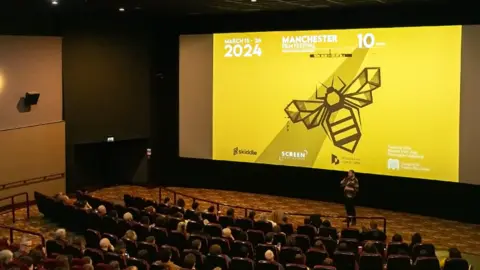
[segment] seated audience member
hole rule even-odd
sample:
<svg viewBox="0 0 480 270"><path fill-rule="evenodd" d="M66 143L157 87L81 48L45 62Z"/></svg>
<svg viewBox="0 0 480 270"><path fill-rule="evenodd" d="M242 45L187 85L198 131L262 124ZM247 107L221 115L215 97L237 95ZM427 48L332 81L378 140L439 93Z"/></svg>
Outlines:
<svg viewBox="0 0 480 270"><path fill-rule="evenodd" d="M130 212L126 212L123 216L124 221L129 222L134 222L133 217L133 216Z"/></svg>
<svg viewBox="0 0 480 270"><path fill-rule="evenodd" d="M78 248L79 248L82 253L83 254L86 248L86 242L84 238L76 236L77 237L74 237L72 241L72 245L77 247Z"/></svg>
<svg viewBox="0 0 480 270"><path fill-rule="evenodd" d="M42 251L37 249L32 249L29 253L29 255L28 255L32 260L33 266L34 264L34 269L35 269L43 263L44 255Z"/></svg>
<svg viewBox="0 0 480 270"><path fill-rule="evenodd" d="M304 254L296 254L294 260L295 264L304 265L306 263L306 259Z"/></svg>
<svg viewBox="0 0 480 270"><path fill-rule="evenodd" d="M93 261L92 260L89 256L86 256L81 259L86 262L86 265L93 265Z"/></svg>
<svg viewBox="0 0 480 270"><path fill-rule="evenodd" d="M127 230L123 238L124 238L131 241L137 241L137 235L135 231L131 230Z"/></svg>
<svg viewBox="0 0 480 270"><path fill-rule="evenodd" d="M146 238L146 242L150 244L154 245L156 244L155 239L155 237L153 236L149 236Z"/></svg>
<svg viewBox="0 0 480 270"><path fill-rule="evenodd" d="M256 212L252 210L252 211L249 212L248 217L248 218L254 222L255 220Z"/></svg>
<svg viewBox="0 0 480 270"><path fill-rule="evenodd" d="M100 216L105 216L107 213L106 207L103 205L99 205L101 206L98 206L97 210L97 214Z"/></svg>
<svg viewBox="0 0 480 270"><path fill-rule="evenodd" d="M343 252L349 252L349 250L348 246L346 242L342 242L338 244L337 249L338 251Z"/></svg>
<svg viewBox="0 0 480 270"><path fill-rule="evenodd" d="M186 205L185 201L181 198L177 200L177 204L176 204L179 209L182 210L183 213L185 210L185 205Z"/></svg>
<svg viewBox="0 0 480 270"><path fill-rule="evenodd" d="M440 267L443 269L445 265L446 260L451 259L453 259L458 258L456 259L462 258L462 255L460 251L456 248L450 248L448 251L449 254L447 258L442 259L440 262Z"/></svg>
<svg viewBox="0 0 480 270"><path fill-rule="evenodd" d="M75 206L78 208L85 210L91 210L92 208L87 201L83 200L78 200L74 203L74 207Z"/></svg>
<svg viewBox="0 0 480 270"><path fill-rule="evenodd" d="M272 232L268 232L265 236L265 244L268 244L273 245L274 237L274 233Z"/></svg>
<svg viewBox="0 0 480 270"><path fill-rule="evenodd" d="M94 266L91 264L87 264L83 265L83 270L94 270ZM57 270L59 269L54 269ZM66 270L68 269L63 269Z"/></svg>
<svg viewBox="0 0 480 270"><path fill-rule="evenodd" d="M274 254L271 250L267 250L264 255L265 260L272 263L276 262L275 259ZM283 266L279 264L279 268L280 270L284 270Z"/></svg>
<svg viewBox="0 0 480 270"><path fill-rule="evenodd" d="M330 221L325 219L325 220L322 221L322 223L321 227L330 228L331 228L331 225Z"/></svg>
<svg viewBox="0 0 480 270"><path fill-rule="evenodd" d="M232 244L234 240L235 240L233 236L230 228L224 228L222 231L222 238L226 239L228 240L230 244Z"/></svg>
<svg viewBox="0 0 480 270"><path fill-rule="evenodd" d="M25 236L23 236L18 250L14 252L14 258L18 258L23 256L28 255L32 246L32 241L30 240Z"/></svg>
<svg viewBox="0 0 480 270"><path fill-rule="evenodd" d="M363 249L363 253L370 254L378 254L379 252L376 247L373 241L367 241L364 246Z"/></svg>
<svg viewBox="0 0 480 270"><path fill-rule="evenodd" d="M200 252L201 252L202 246L202 242L200 240L196 239L197 240L192 241L191 245L191 249L196 250ZM205 261L206 257L206 256L202 254L203 261Z"/></svg>
<svg viewBox="0 0 480 270"><path fill-rule="evenodd" d="M223 254L222 249L220 245L215 244L211 246L210 245L209 251L209 255L213 255L215 256L219 255L223 255L223 256L226 260L229 265L231 261L231 260L229 256Z"/></svg>
<svg viewBox="0 0 480 270"><path fill-rule="evenodd" d="M328 257L326 258L325 258L322 264L322 265L329 266L333 266L333 262L334 263L332 259Z"/></svg>
<svg viewBox="0 0 480 270"><path fill-rule="evenodd" d="M119 255L123 257L127 257L128 258L129 256L127 252L126 245L124 241L120 239L121 240L118 240L114 249L114 252Z"/></svg>
<svg viewBox="0 0 480 270"><path fill-rule="evenodd" d="M182 222L184 221L180 222L177 225L177 230L175 230L183 234L187 237L188 237L188 234L186 230L186 222Z"/></svg>
<svg viewBox="0 0 480 270"><path fill-rule="evenodd" d="M413 254L413 249L415 245L423 243L422 242L422 238L420 234L418 233L414 233L411 238L411 244L410 242L409 248L410 256L414 255Z"/></svg>
<svg viewBox="0 0 480 270"><path fill-rule="evenodd" d="M326 252L327 252L326 248L324 244L321 240L317 240L316 242L315 240L314 246L312 248L319 251Z"/></svg>
<svg viewBox="0 0 480 270"><path fill-rule="evenodd" d="M238 234L236 240L243 241L248 241L248 236L247 232L246 232L242 230L243 231L238 232Z"/></svg>
<svg viewBox="0 0 480 270"><path fill-rule="evenodd" d="M68 269L70 269L71 261L72 258L68 256L64 255L58 255L56 258L56 259L62 267L64 267Z"/></svg>
<svg viewBox="0 0 480 270"><path fill-rule="evenodd" d="M281 225L282 224L289 224L289 217L286 215L284 215L282 219Z"/></svg>
<svg viewBox="0 0 480 270"><path fill-rule="evenodd" d="M145 212L150 215L153 215L157 212L156 211L155 207L152 206L148 206L144 208Z"/></svg>
<svg viewBox="0 0 480 270"><path fill-rule="evenodd" d="M115 210L111 210L108 214L108 216L112 217L115 221L116 220L118 219L118 212Z"/></svg>
<svg viewBox="0 0 480 270"><path fill-rule="evenodd" d="M12 262L14 257L13 253L9 250L5 249L5 250L0 251L0 269L7 269L7 265L11 262Z"/></svg>
<svg viewBox="0 0 480 270"><path fill-rule="evenodd" d="M281 234L286 235L285 233L281 231L281 227L278 225L274 226L273 227L273 233L276 234Z"/></svg>
<svg viewBox="0 0 480 270"><path fill-rule="evenodd" d="M320 228L322 224L322 220L320 215L316 214L315 215L311 215L310 218L310 224L314 226L314 227L318 229L319 228ZM318 231L317 232L318 234Z"/></svg>
<svg viewBox="0 0 480 270"><path fill-rule="evenodd" d="M305 217L304 220L304 224L307 225L311 225L311 222L310 217Z"/></svg>
<svg viewBox="0 0 480 270"><path fill-rule="evenodd" d="M365 240L379 241L383 242L386 241L386 234L382 231L378 229L378 224L376 221L372 220L370 223L370 228L362 232L362 239Z"/></svg>
<svg viewBox="0 0 480 270"><path fill-rule="evenodd" d="M188 269L195 269L196 260L196 256L193 254L187 254L184 259L183 266L183 268Z"/></svg>
<svg viewBox="0 0 480 270"><path fill-rule="evenodd" d="M268 219L267 215L264 213L262 213L261 215L260 213L259 220L265 222L270 222L272 225L272 227L278 224L276 224L276 223Z"/></svg>
<svg viewBox="0 0 480 270"><path fill-rule="evenodd" d="M169 197L165 197L164 201L163 199L163 204L165 204L167 206L171 205L170 204L170 198Z"/></svg>
<svg viewBox="0 0 480 270"><path fill-rule="evenodd" d="M99 245L100 249L104 252L113 252L114 250L114 248L111 243L109 239L107 238L102 238L99 243Z"/></svg>
<svg viewBox="0 0 480 270"><path fill-rule="evenodd" d="M56 196L56 200L60 201L67 205L74 205L75 201L75 200L70 199L68 196L62 193L60 193Z"/></svg>
<svg viewBox="0 0 480 270"><path fill-rule="evenodd" d="M222 268L220 267L216 267L212 270L222 270Z"/></svg>
<svg viewBox="0 0 480 270"><path fill-rule="evenodd" d="M54 239L64 244L67 244L67 237L66 230L62 228L60 228L55 231Z"/></svg>
<svg viewBox="0 0 480 270"><path fill-rule="evenodd" d="M246 246L242 245L239 250L239 257L245 258L249 258L252 254L249 253L249 249Z"/></svg>
<svg viewBox="0 0 480 270"><path fill-rule="evenodd" d="M398 243L402 243L403 241L403 237L399 234L397 233L392 236L392 241L390 242Z"/></svg>
<svg viewBox="0 0 480 270"><path fill-rule="evenodd" d="M121 269L120 266L119 262L117 261L111 261L109 264L112 269L113 270L119 270Z"/></svg>
<svg viewBox="0 0 480 270"><path fill-rule="evenodd" d="M158 227L163 228L161 227L166 227L167 223L167 220L165 216L163 215L157 215L155 221L155 226Z"/></svg>
<svg viewBox="0 0 480 270"><path fill-rule="evenodd" d="M150 259L148 251L144 249L137 251L137 256L135 256L139 259L143 260L147 262L149 262Z"/></svg>
<svg viewBox="0 0 480 270"><path fill-rule="evenodd" d="M169 248L164 248L162 249L161 249L158 255L159 255L160 263L164 264L166 267L166 269L172 270L176 270L180 269L180 267L176 265L171 261L172 253L171 249Z"/></svg>
<svg viewBox="0 0 480 270"><path fill-rule="evenodd" d="M27 268L29 270L33 270L34 268L33 259L31 257L27 256L22 256L18 259L22 266L21 268Z"/></svg>
<svg viewBox="0 0 480 270"><path fill-rule="evenodd" d="M235 212L233 208L229 208L228 210L227 208L226 215L226 216L231 218L234 219L235 217Z"/></svg>
<svg viewBox="0 0 480 270"><path fill-rule="evenodd" d="M211 205L210 208L209 206L206 212L211 214L215 214L215 206Z"/></svg>
<svg viewBox="0 0 480 270"><path fill-rule="evenodd" d="M135 266L129 266L129 268L128 266L126 270L137 270L139 269Z"/></svg>
<svg viewBox="0 0 480 270"><path fill-rule="evenodd" d="M148 216L142 216L140 220L140 224L145 225L143 226L148 226L149 228L150 224L150 220Z"/></svg>

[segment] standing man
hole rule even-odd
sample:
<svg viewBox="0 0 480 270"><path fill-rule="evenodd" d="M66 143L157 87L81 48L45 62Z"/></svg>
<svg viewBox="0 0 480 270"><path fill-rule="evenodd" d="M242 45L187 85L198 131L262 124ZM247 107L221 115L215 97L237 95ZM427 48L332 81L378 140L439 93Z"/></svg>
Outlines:
<svg viewBox="0 0 480 270"><path fill-rule="evenodd" d="M352 225L356 225L356 213L354 200L359 190L359 182L357 178L356 179L355 174L353 170L349 170L347 175L341 182L341 186L343 187L344 191L345 203L345 207L348 218L347 219L347 223L352 222Z"/></svg>

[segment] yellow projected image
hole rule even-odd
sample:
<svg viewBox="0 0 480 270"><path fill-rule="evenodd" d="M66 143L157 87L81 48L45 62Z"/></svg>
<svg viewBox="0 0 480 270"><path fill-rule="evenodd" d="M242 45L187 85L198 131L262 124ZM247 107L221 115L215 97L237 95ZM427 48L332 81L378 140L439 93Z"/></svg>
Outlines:
<svg viewBox="0 0 480 270"><path fill-rule="evenodd" d="M458 182L461 32L461 26L429 27L250 33L214 34L213 125L213 159L337 170L353 170L366 173Z"/></svg>

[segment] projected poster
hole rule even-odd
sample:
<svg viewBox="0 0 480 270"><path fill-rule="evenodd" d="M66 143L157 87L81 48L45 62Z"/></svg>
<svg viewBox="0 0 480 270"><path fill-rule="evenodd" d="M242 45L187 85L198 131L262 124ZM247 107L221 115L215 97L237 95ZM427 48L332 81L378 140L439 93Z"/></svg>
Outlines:
<svg viewBox="0 0 480 270"><path fill-rule="evenodd" d="M461 26L429 27L312 31L214 34L213 89L213 159L222 160L338 170L352 170L368 173L458 182L461 37Z"/></svg>

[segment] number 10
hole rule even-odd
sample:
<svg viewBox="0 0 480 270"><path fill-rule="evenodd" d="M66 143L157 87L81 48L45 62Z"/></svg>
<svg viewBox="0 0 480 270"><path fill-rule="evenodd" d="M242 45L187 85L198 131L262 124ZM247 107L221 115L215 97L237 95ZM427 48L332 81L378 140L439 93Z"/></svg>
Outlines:
<svg viewBox="0 0 480 270"><path fill-rule="evenodd" d="M373 34L371 33L368 33L364 34L358 34L358 48L372 48L375 44L375 38Z"/></svg>

